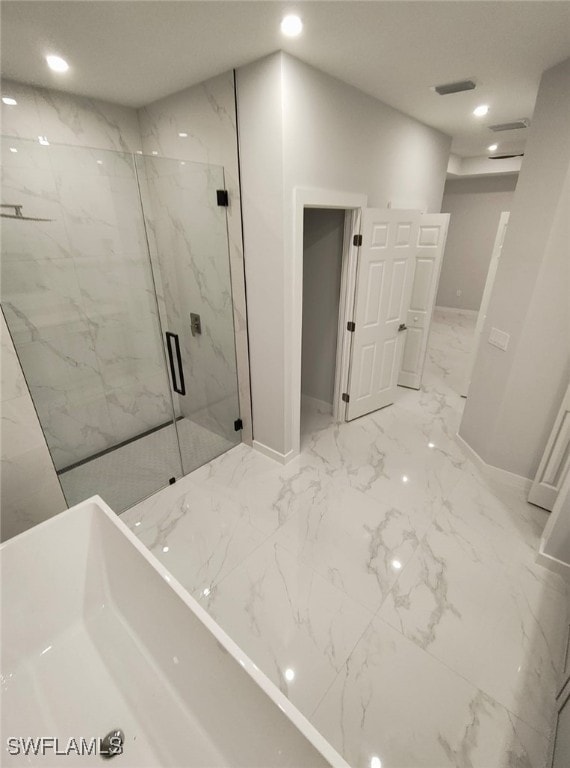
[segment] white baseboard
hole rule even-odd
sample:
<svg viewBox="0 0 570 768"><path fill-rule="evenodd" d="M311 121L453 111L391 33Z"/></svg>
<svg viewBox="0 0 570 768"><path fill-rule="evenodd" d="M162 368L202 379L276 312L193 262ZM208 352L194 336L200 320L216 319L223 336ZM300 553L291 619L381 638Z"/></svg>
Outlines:
<svg viewBox="0 0 570 768"><path fill-rule="evenodd" d="M544 552L545 542L543 537L540 542L539 551L536 556L536 562L551 571L560 575L570 584L570 565Z"/></svg>
<svg viewBox="0 0 570 768"><path fill-rule="evenodd" d="M456 439L466 456L471 459L481 473L489 479L500 482L521 490L527 494L530 489L532 484L532 480L492 465L486 463L474 449L457 433Z"/></svg>
<svg viewBox="0 0 570 768"><path fill-rule="evenodd" d="M479 314L479 310L473 310L454 307L450 307L438 305L435 305L434 310L440 310L448 312L453 312L469 316L475 316Z"/></svg>
<svg viewBox="0 0 570 768"><path fill-rule="evenodd" d="M275 450L256 440L253 440L252 447L264 455L284 465L290 462L298 453L298 451L293 449L287 453L283 454Z"/></svg>

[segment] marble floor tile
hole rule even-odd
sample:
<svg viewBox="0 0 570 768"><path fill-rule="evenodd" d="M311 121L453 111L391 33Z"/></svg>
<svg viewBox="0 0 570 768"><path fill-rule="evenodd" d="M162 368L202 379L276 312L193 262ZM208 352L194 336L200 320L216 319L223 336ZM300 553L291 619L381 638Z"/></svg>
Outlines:
<svg viewBox="0 0 570 768"><path fill-rule="evenodd" d="M283 541L303 560L308 563L323 576L370 610L376 612L403 568L412 556L431 522L431 513L403 505L399 508L387 502L382 502L341 482L331 483L318 501L287 520L280 531Z"/></svg>
<svg viewBox="0 0 570 768"><path fill-rule="evenodd" d="M298 457L284 467L243 445L220 457L216 462L205 466L193 473L193 477L208 484L213 489L222 489L240 509L240 515L247 518L252 525L267 535L271 534L296 512L306 512L323 498L332 481L329 475L319 469L303 456Z"/></svg>
<svg viewBox="0 0 570 768"><path fill-rule="evenodd" d="M547 736L553 723L555 698L562 671L561 664L568 625L564 599L559 592L533 576L531 557L527 567L509 565L508 551L498 553L483 537L450 523L445 514L438 516L389 594L377 615L516 715Z"/></svg>
<svg viewBox="0 0 570 768"><path fill-rule="evenodd" d="M567 622L568 594L561 579L535 563L536 549L548 514L528 504L522 492L486 481L455 441L465 400L460 396L476 315L436 309L421 390L399 388L394 405L349 423L334 424L328 404L303 397L301 453L284 467L241 444L125 514L123 518L253 660L303 712L354 768L544 768Z"/></svg>
<svg viewBox="0 0 570 768"><path fill-rule="evenodd" d="M370 625L312 716L312 722L328 741L339 750L353 768L513 768L543 768L548 746L546 737L511 714L506 709L380 620L376 618Z"/></svg>
<svg viewBox="0 0 570 768"><path fill-rule="evenodd" d="M197 595L210 589L265 540L265 536L239 515L239 510L222 491L214 494L208 489L185 478L186 482L169 486L123 513L122 519L151 551L159 558L188 591Z"/></svg>
<svg viewBox="0 0 570 768"><path fill-rule="evenodd" d="M341 668L372 618L372 613L348 597L296 557L272 537L254 552L207 595L201 597L209 612L238 645L247 650L248 655L279 687L304 714L310 714Z"/></svg>

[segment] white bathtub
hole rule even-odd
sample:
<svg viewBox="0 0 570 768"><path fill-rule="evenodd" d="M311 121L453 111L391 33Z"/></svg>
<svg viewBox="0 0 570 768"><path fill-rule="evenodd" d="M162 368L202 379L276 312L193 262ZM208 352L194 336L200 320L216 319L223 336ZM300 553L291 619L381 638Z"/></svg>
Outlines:
<svg viewBox="0 0 570 768"><path fill-rule="evenodd" d="M346 763L140 542L98 496L93 498L4 543L0 548L2 588L2 766L20 766L34 764L58 766L104 765L101 756L93 752L93 741L119 727L125 734L123 752L106 763L113 768L155 766L337 766L346 768ZM23 755L24 739L33 737L43 756ZM58 741L38 741L42 737L52 737Z"/></svg>

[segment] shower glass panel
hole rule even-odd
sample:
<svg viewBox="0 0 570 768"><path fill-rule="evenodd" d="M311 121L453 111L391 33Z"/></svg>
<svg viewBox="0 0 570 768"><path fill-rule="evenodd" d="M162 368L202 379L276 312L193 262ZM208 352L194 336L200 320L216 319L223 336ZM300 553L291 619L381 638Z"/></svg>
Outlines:
<svg viewBox="0 0 570 768"><path fill-rule="evenodd" d="M69 506L98 492L117 513L183 475L175 423L184 413L184 408L172 393L168 376L154 283L133 156L117 152L47 144L2 137L2 267L1 304L65 495Z"/></svg>
<svg viewBox="0 0 570 768"><path fill-rule="evenodd" d="M172 358L172 385L177 391L177 429L184 473L188 473L240 442L241 434L236 428L239 410L232 295L230 273L226 208L217 204L217 190L225 189L223 167L199 163L140 155L135 157L163 328L167 332L166 347Z"/></svg>

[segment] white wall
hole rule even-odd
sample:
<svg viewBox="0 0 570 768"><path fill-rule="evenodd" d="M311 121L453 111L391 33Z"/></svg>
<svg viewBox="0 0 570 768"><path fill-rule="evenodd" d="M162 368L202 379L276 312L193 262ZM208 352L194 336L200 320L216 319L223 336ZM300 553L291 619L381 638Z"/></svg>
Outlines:
<svg viewBox="0 0 570 768"><path fill-rule="evenodd" d="M344 223L344 211L331 209L305 209L304 220L303 296L302 365L301 393L332 405L333 399L340 292Z"/></svg>
<svg viewBox="0 0 570 768"><path fill-rule="evenodd" d="M439 212L442 198L450 144L450 138L348 85L285 54L281 54L283 71L282 89L284 124L284 183L287 213L293 203L290 193L294 186L315 187L367 194L369 207L386 207L390 202L393 208L413 208L428 212Z"/></svg>
<svg viewBox="0 0 570 768"><path fill-rule="evenodd" d="M480 305L501 211L509 211L517 181L517 174L467 179L446 180L441 211L450 213L451 217L436 302L438 306L449 307L478 311ZM462 295L457 296L458 289Z"/></svg>
<svg viewBox="0 0 570 768"><path fill-rule="evenodd" d="M567 385L570 368L570 233L568 227L570 204L570 63L569 59L543 74L517 187L492 295L459 434L488 463L527 478L534 476ZM486 343L491 327L506 331L512 336L506 353Z"/></svg>
<svg viewBox="0 0 570 768"><path fill-rule="evenodd" d="M296 365L300 368L301 342L294 316L297 290L302 282L293 259L294 225L294 189L307 187L368 195L369 206L413 207L436 213L440 209L450 144L450 138L398 112L367 95L281 52L237 70L238 112L242 170L245 255L248 296L254 432L255 441L285 457L294 451L299 438L295 433Z"/></svg>

